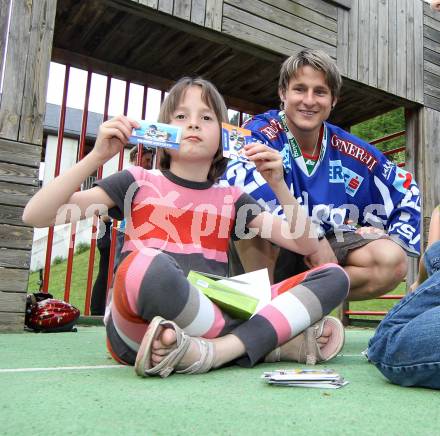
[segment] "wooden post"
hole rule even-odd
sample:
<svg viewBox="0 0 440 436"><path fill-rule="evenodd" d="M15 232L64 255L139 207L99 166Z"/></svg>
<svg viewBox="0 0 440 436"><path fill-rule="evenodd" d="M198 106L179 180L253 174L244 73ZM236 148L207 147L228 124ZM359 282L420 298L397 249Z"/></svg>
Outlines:
<svg viewBox="0 0 440 436"><path fill-rule="evenodd" d="M406 147L405 160L406 164L405 169L413 174L418 184L421 193L423 192L424 182L424 173L422 165L423 159L423 139L421 134L422 130L421 121L421 109L407 109L405 112ZM408 268L406 280L406 292L409 292L409 286L413 283L417 276L418 272L418 266L419 258L408 257ZM423 208L421 204L421 226L420 230L421 238L421 246L423 249L423 233L424 229L423 220Z"/></svg>
<svg viewBox="0 0 440 436"><path fill-rule="evenodd" d="M33 233L32 229L24 225L21 219L24 206L38 188L38 174L43 136L43 122L56 8L56 0L15 0L0 2L0 62L6 57L4 63L0 63L0 72L4 70L0 108L0 202L3 206L0 215L0 331L23 331L25 306Z"/></svg>

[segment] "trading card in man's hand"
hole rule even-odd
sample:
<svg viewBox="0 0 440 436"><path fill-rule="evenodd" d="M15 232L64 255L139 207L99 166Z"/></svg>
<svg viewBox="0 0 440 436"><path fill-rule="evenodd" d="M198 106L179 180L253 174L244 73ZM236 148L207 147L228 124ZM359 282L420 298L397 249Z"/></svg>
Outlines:
<svg viewBox="0 0 440 436"><path fill-rule="evenodd" d="M133 129L132 134L129 139L129 143L136 145L141 144L153 147L160 147L178 149L180 143L182 130L180 127L168 124L143 120L139 121L140 127L136 129Z"/></svg>
<svg viewBox="0 0 440 436"><path fill-rule="evenodd" d="M257 142L252 136L250 130L226 123L222 123L222 136L223 156L230 159L234 159L246 162L251 163L246 156L244 152L244 145L253 142Z"/></svg>

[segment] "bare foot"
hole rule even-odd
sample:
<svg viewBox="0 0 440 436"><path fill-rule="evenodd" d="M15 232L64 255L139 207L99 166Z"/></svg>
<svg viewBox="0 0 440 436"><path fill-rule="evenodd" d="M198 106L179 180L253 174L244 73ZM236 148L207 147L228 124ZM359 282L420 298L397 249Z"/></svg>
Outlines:
<svg viewBox="0 0 440 436"><path fill-rule="evenodd" d="M161 362L168 354L176 348L176 333L174 329L170 328L164 328L153 343L152 345L151 364L154 366ZM177 370L186 368L196 361L200 358L200 352L199 348L195 342L191 340L190 346L176 368Z"/></svg>

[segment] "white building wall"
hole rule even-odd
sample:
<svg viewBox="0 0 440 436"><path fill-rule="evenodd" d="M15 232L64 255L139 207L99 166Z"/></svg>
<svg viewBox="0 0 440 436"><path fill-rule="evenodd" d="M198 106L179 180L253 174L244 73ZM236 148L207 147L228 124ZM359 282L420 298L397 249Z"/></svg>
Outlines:
<svg viewBox="0 0 440 436"><path fill-rule="evenodd" d="M30 270L34 271L44 267L47 243L48 228L43 228L39 229L35 229L32 250ZM70 224L55 226L51 260L59 257L66 259L68 255L71 228ZM46 145L45 164L42 166L44 174L39 174L44 186L54 178L56 155L58 137L54 136L48 136ZM78 139L64 138L62 148L60 171L62 173L75 164L77 158L78 144ZM79 243L85 243L90 244L92 232L92 218L80 221L77 225L75 241L75 245ZM105 164L103 170L103 178L117 172L119 157L117 155ZM124 155L124 169L129 165L129 150L125 150Z"/></svg>

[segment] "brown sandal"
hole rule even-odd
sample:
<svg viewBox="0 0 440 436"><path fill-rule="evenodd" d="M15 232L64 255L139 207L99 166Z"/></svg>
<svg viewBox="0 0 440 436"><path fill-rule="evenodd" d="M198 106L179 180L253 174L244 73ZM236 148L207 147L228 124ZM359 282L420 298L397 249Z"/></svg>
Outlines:
<svg viewBox="0 0 440 436"><path fill-rule="evenodd" d="M293 361L310 365L314 365L319 362L328 361L337 355L341 350L344 344L345 338L345 332L344 327L339 319L330 316L326 316L321 320L309 327L300 335L288 341L283 347L289 347L289 343L296 348L297 352ZM325 323L330 323L332 329L332 333L327 344L320 348L318 344L317 339L322 335ZM281 347L278 347L266 356L264 361L268 363L281 361ZM302 337L302 343L298 344Z"/></svg>
<svg viewBox="0 0 440 436"><path fill-rule="evenodd" d="M214 361L214 347L212 342L199 338L194 338L189 336L179 327L174 322L165 320L157 315L151 322L145 334L136 357L135 368L136 374L142 377L158 375L163 378L169 376L172 372L192 374L208 372L212 368ZM176 348L169 353L160 363L153 367L151 365L152 343L158 338L161 333L163 328L173 328L176 333ZM200 358L188 367L177 369L181 360L186 353L192 341L195 341L199 347L200 353Z"/></svg>

